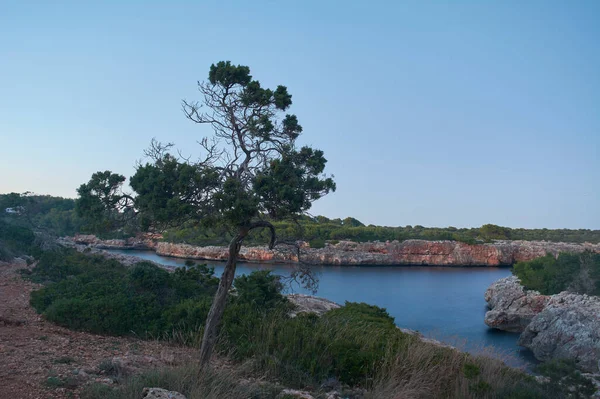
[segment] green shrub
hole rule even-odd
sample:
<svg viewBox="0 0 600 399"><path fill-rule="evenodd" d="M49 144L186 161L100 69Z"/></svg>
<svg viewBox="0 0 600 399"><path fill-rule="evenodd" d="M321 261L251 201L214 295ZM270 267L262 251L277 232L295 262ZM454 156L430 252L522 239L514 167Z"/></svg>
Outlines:
<svg viewBox="0 0 600 399"><path fill-rule="evenodd" d="M283 286L280 280L279 276L274 275L270 270L262 270L256 271L248 275L241 275L235 279L235 286L237 294L237 300L245 303L252 304L259 308L266 309L272 309L288 301L281 293Z"/></svg>
<svg viewBox="0 0 600 399"><path fill-rule="evenodd" d="M537 367L537 371L544 376L550 378L549 386L553 391L562 393L566 397L577 399L589 398L596 390L592 382L586 378L582 376L573 360L559 359L543 363Z"/></svg>
<svg viewBox="0 0 600 399"><path fill-rule="evenodd" d="M148 262L142 262L129 269L115 261L98 256L84 255L71 250L44 254L29 276L34 281L47 282L45 287L31 293L31 304L38 312L43 313L48 320L72 329L116 335L126 335L130 334L158 336L175 328L194 328L203 323L207 313L208 304L215 292L218 280L212 276L212 270L204 266L195 266L170 273ZM183 308L189 317L182 319L175 318L174 314L182 315Z"/></svg>
<svg viewBox="0 0 600 399"><path fill-rule="evenodd" d="M550 254L540 258L516 263L512 271L526 288L539 291L543 294L550 295L567 290L584 294L600 295L600 255L588 251L581 254L561 253L556 257Z"/></svg>
<svg viewBox="0 0 600 399"><path fill-rule="evenodd" d="M9 261L14 257L26 254L31 254L34 249L35 235L31 229L6 222L0 219L0 261ZM0 209L0 212L4 212L4 209Z"/></svg>
<svg viewBox="0 0 600 399"><path fill-rule="evenodd" d="M260 368L288 382L310 382L334 378L349 384L363 384L373 378L384 359L386 352L398 347L408 337L400 332L395 326L393 320L384 309L365 304L349 303L339 309L333 310L320 317L310 314L289 318L281 308L266 313L253 308L250 304L233 302L226 310L222 331L225 347L236 347L235 356L239 359L254 358Z"/></svg>

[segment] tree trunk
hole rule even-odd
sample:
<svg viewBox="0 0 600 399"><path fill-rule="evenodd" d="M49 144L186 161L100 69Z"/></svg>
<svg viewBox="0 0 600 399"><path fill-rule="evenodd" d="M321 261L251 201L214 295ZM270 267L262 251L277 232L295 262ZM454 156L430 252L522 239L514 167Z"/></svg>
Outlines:
<svg viewBox="0 0 600 399"><path fill-rule="evenodd" d="M233 283L238 257L242 243L245 238L252 229L259 228L269 228L271 235L269 249L273 249L276 239L275 228L270 222L264 221L255 221L239 228L238 234L230 241L228 259L206 321L203 338L200 351L200 365L201 369L208 365L218 336L219 327L225 308L228 293Z"/></svg>
<svg viewBox="0 0 600 399"><path fill-rule="evenodd" d="M230 241L228 259L210 310L206 321L203 338L200 351L200 367L203 368L208 365L215 345L218 334L218 330L226 305L227 296L233 282L236 268L237 260L243 239L248 235L248 229L240 229L237 235Z"/></svg>

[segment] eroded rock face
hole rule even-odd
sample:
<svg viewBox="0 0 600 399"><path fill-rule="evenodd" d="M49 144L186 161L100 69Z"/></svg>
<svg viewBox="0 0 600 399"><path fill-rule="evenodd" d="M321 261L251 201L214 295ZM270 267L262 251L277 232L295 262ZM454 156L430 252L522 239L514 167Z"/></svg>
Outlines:
<svg viewBox="0 0 600 399"><path fill-rule="evenodd" d="M332 301L322 298L314 296L299 294L291 294L286 297L297 307L294 311L290 312L290 317L296 317L300 313L314 313L320 316L330 310L336 309L341 307L340 305Z"/></svg>
<svg viewBox="0 0 600 399"><path fill-rule="evenodd" d="M406 240L402 242L376 242L360 243L344 241L318 249L306 247L278 246L273 250L263 247L243 247L240 253L240 259L245 261L297 263L299 258L305 263L319 265L422 265L445 266L509 266L517 261L528 260L543 256L549 253L556 254L562 251L583 252L586 248L600 253L600 244L578 244L520 241L499 241L487 244L469 244L453 241ZM212 260L226 260L228 255L226 247L212 246L205 247L160 242L155 246L158 255L186 258Z"/></svg>
<svg viewBox="0 0 600 399"><path fill-rule="evenodd" d="M527 327L534 317L542 311L550 299L549 296L543 295L536 291L531 291L525 290L516 276L511 276L499 280L493 283L486 291L484 297L491 309L486 313L484 321L490 327L505 331L516 332L522 332Z"/></svg>
<svg viewBox="0 0 600 399"><path fill-rule="evenodd" d="M162 236L155 234L142 234L138 236L125 239L118 239L102 240L93 235L77 235L73 237L73 241L77 244L85 244L100 249L128 249L151 250L155 249L158 239L162 238Z"/></svg>
<svg viewBox="0 0 600 399"><path fill-rule="evenodd" d="M190 259L213 260L220 260L225 261L228 257L228 248L220 246L208 246L202 247L185 244L177 244L165 242L158 242L155 249L158 255ZM267 262L294 263L298 263L298 250L294 247L285 245L281 245L275 250L270 250L266 247L242 247L239 256L239 260L251 262Z"/></svg>
<svg viewBox="0 0 600 399"><path fill-rule="evenodd" d="M591 296L562 292L551 297L546 306L531 322L525 329L517 344L531 349L537 359L544 361L563 358L575 360L582 369L591 373L598 373L600 365L600 298Z"/></svg>
<svg viewBox="0 0 600 399"><path fill-rule="evenodd" d="M56 239L56 243L61 246L75 249L80 252L103 256L108 259L112 259L117 261L126 266L131 266L141 262L147 262L152 263L159 267L169 270L173 270L175 266L169 266L153 262L136 256L112 252L102 249L98 247L74 242L74 240L67 237Z"/></svg>
<svg viewBox="0 0 600 399"><path fill-rule="evenodd" d="M317 265L420 265L443 266L508 266L518 261L529 260L551 253L568 252L580 253L587 249L600 253L600 244L584 244L558 243L539 241L499 241L483 244L470 244L454 241L407 240L403 241L358 243L347 241L342 241L334 245L327 245L323 248L311 248L307 245L292 246L288 245L278 245L273 251L264 246L251 247L243 246L240 252L240 260L250 262L296 263L300 260L305 263ZM78 235L71 239L75 243L84 244L101 249L153 249L159 255L182 258L208 260L226 260L228 256L228 248L224 246L208 246L202 247L157 241L157 236L142 236L125 240L102 240L90 235Z"/></svg>

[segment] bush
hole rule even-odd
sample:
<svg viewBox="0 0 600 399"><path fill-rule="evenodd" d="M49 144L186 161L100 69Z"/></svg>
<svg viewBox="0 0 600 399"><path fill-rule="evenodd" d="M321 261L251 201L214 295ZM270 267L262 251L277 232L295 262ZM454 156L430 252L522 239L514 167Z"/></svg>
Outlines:
<svg viewBox="0 0 600 399"><path fill-rule="evenodd" d="M501 362L467 355L454 350L421 342L418 338L401 332L385 309L361 303L348 303L319 317L313 314L304 314L291 319L288 315L291 305L281 294L279 278L266 270L249 275L237 277L234 282L236 293L229 296L222 324L218 348L238 360L244 360L249 370L257 374L273 377L291 387L318 387L325 381L333 381L367 388L373 392L373 398L388 397L549 398L560 397L521 373L506 368ZM37 281L45 281L46 286L32 294L31 304L49 320L73 329L119 335L135 333L141 336L175 337L185 344L197 344L218 282L208 267L191 265L170 273L144 261L129 269L114 261L66 250L42 256L29 277ZM207 379L189 378L197 376L198 370L177 369L156 372L125 380L122 388L111 390L94 386L88 386L81 397L138 397L143 386L158 386L190 394L189 398L204 397L274 397L278 391L261 392L248 385L238 385L236 377L223 379L219 374L206 374ZM113 364L104 361L100 367L107 373L122 377Z"/></svg>
<svg viewBox="0 0 600 399"><path fill-rule="evenodd" d="M195 266L170 273L148 262L141 262L131 268L127 268L115 261L98 256L89 256L70 250L44 254L29 276L32 280L47 283L45 287L31 294L31 305L49 320L69 328L97 333L120 335L136 334L157 336L174 329L192 329L204 323L211 298L216 291L218 280L212 276L212 270L204 266Z"/></svg>
<svg viewBox="0 0 600 399"><path fill-rule="evenodd" d="M583 294L600 295L600 255L587 251L582 254L560 253L556 258L550 254L540 258L515 264L513 272L527 289L537 290L546 295L556 294L566 290Z"/></svg>
<svg viewBox="0 0 600 399"><path fill-rule="evenodd" d="M0 261L8 261L15 257L25 254L30 254L34 248L35 236L32 230L28 228L8 223L0 219ZM0 213L5 210L0 209Z"/></svg>
<svg viewBox="0 0 600 399"><path fill-rule="evenodd" d="M333 378L351 384L363 383L373 378L384 359L386 351L396 348L406 339L412 338L401 333L396 327L393 320L384 309L364 304L348 303L340 309L333 310L320 317L310 314L289 318L283 308L276 308L270 312L261 312L246 303L232 303L226 310L223 326L222 347L235 347L235 357L242 359L254 358L259 368L291 383L301 381L308 383Z"/></svg>

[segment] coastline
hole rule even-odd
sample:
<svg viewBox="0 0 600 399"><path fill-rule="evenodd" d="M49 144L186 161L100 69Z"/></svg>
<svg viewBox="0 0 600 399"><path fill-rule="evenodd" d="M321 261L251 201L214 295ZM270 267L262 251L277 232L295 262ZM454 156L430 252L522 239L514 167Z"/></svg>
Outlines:
<svg viewBox="0 0 600 399"><path fill-rule="evenodd" d="M427 266L454 267L510 267L518 261L528 261L550 253L556 255L560 252L573 252L578 253L588 250L600 253L600 244L559 243L543 241L495 241L491 243L473 244L451 241L406 240L401 242L366 242L362 243L343 241L336 244L328 244L323 248L310 248L307 243L299 242L297 246L287 245L279 245L271 251L265 246L243 246L240 252L239 261L254 263L305 264L327 266L408 266L412 267ZM226 261L228 256L227 248L223 246L195 246L187 244L162 242L155 237L140 237L116 240L102 240L92 235L77 235L73 237L62 237L61 242L87 246L97 249L141 250L154 251L157 255L175 258L211 261Z"/></svg>

